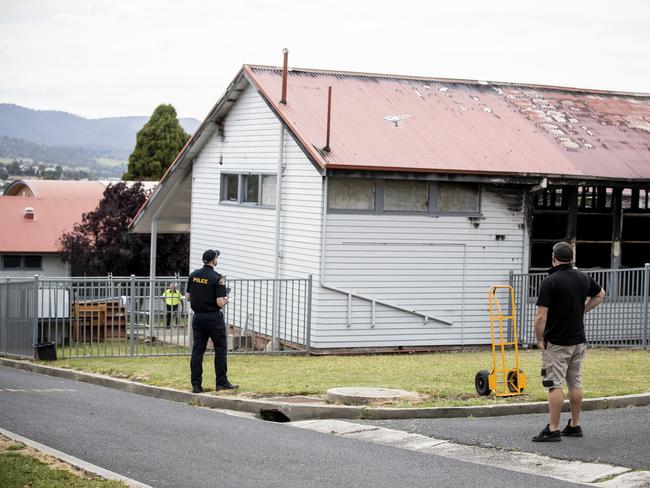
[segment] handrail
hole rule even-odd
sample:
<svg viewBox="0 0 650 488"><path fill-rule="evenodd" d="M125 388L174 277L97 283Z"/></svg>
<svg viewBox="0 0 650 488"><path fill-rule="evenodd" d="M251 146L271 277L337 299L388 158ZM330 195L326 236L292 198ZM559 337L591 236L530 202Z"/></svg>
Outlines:
<svg viewBox="0 0 650 488"><path fill-rule="evenodd" d="M351 316L351 298L354 297L370 302L372 305L372 321L371 328L375 327L375 318L374 307L376 303L390 308L408 313L418 316L423 317L423 324L425 325L431 320L447 326L453 326L453 323L436 317L413 310L408 309L395 304L362 295L338 288L320 282L320 286L326 289L343 294L348 295L347 320L347 327L351 327L350 314Z"/></svg>

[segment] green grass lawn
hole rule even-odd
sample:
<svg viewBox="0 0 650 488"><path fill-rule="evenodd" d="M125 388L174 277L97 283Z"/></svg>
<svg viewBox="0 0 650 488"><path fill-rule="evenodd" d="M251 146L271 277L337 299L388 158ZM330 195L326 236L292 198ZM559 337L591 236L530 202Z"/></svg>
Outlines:
<svg viewBox="0 0 650 488"><path fill-rule="evenodd" d="M116 481L110 481L94 476L73 468L51 457L0 436L0 486L6 488L126 488L126 484Z"/></svg>
<svg viewBox="0 0 650 488"><path fill-rule="evenodd" d="M539 351L521 351L520 365L529 379L524 396L506 399L477 396L474 386L474 376L479 369L491 370L491 356L489 351L417 354L307 357L297 356L229 355L229 378L240 385L239 394L254 396L299 395L323 395L328 388L346 386L373 386L402 389L421 393L423 402L394 404L392 406L439 406L480 405L516 401L538 401L546 399L546 393L540 382L541 357ZM583 371L585 397L595 397L650 392L650 351L611 349L589 349ZM148 384L186 390L190 389L189 372L189 357L179 357L69 359L50 363L56 366L132 379ZM204 363L204 388L214 388L215 380L212 356L206 356Z"/></svg>

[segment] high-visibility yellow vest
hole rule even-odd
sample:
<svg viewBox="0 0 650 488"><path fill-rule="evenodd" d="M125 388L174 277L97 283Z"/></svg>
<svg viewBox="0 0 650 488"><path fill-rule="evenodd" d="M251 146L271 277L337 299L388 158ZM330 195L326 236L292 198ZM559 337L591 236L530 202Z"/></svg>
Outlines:
<svg viewBox="0 0 650 488"><path fill-rule="evenodd" d="M163 294L163 298L164 298L167 305L172 305L172 306L180 304L181 294L178 290L174 291L170 290L172 289L167 289Z"/></svg>

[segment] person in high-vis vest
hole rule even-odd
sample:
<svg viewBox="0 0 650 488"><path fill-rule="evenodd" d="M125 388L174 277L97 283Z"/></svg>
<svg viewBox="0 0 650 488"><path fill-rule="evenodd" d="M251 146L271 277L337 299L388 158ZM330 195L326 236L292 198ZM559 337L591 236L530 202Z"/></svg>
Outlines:
<svg viewBox="0 0 650 488"><path fill-rule="evenodd" d="M179 323L179 316L178 311L179 305L183 308L182 295L177 289L175 283L170 283L168 288L164 291L162 297L165 302L166 310L166 326L170 328L171 322L171 318L173 314L175 317L175 322L177 326Z"/></svg>

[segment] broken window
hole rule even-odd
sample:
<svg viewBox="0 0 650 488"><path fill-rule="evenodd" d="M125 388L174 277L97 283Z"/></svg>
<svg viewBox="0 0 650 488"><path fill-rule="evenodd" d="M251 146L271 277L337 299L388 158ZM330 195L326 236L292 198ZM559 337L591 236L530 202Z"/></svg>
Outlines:
<svg viewBox="0 0 650 488"><path fill-rule="evenodd" d="M567 238L568 234L568 215L566 214L536 214L533 218L533 224L531 234L531 239L551 239L562 240Z"/></svg>
<svg viewBox="0 0 650 488"><path fill-rule="evenodd" d="M650 241L643 243L633 243L623 242L621 248L621 266L625 268L630 268L643 267L646 263L650 262Z"/></svg>
<svg viewBox="0 0 650 488"><path fill-rule="evenodd" d="M578 268L609 268L611 263L611 243L583 243L577 242L575 253L575 263Z"/></svg>
<svg viewBox="0 0 650 488"><path fill-rule="evenodd" d="M611 241L613 237L613 214L602 215L600 214L593 215L578 213L576 229L576 238L579 242L580 240L589 241Z"/></svg>
<svg viewBox="0 0 650 488"><path fill-rule="evenodd" d="M623 208L621 240L621 266L626 268L641 267L650 261L650 189L627 189L623 190Z"/></svg>
<svg viewBox="0 0 650 488"><path fill-rule="evenodd" d="M565 195L567 188L555 187L550 187L537 193L534 199L534 208L538 209L557 210L566 209L568 205L567 195Z"/></svg>
<svg viewBox="0 0 650 488"><path fill-rule="evenodd" d="M531 271L543 269L548 251L547 246L559 240L564 240L576 243L576 265L581 268L640 267L650 260L650 190L646 188L615 188L604 186L585 185L577 187L565 187L562 192L562 210L553 203L553 194L558 192L552 187L532 195L531 256L530 261Z"/></svg>
<svg viewBox="0 0 650 488"><path fill-rule="evenodd" d="M384 199L383 210L388 211L407 211L426 212L428 208L429 192L429 183L425 181L391 180L386 180L384 188Z"/></svg>
<svg viewBox="0 0 650 488"><path fill-rule="evenodd" d="M532 243L531 248L530 265L531 269L540 270L545 270L551 267L551 262L553 242L544 242L540 243Z"/></svg>
<svg viewBox="0 0 650 488"><path fill-rule="evenodd" d="M342 178L334 177L329 180L328 184L329 188L328 201L330 209L349 210L361 210L372 211L375 207L374 203L375 189L375 180L371 179L351 178Z"/></svg>

